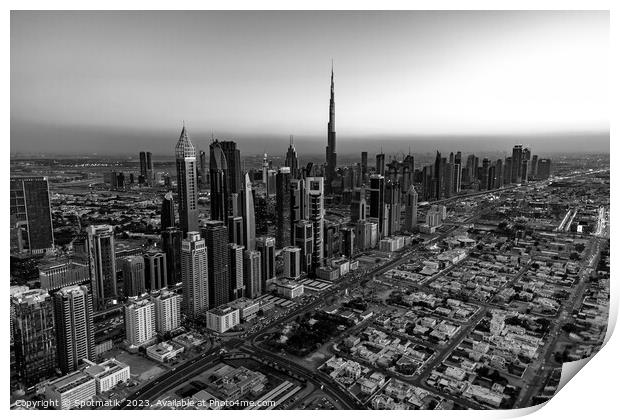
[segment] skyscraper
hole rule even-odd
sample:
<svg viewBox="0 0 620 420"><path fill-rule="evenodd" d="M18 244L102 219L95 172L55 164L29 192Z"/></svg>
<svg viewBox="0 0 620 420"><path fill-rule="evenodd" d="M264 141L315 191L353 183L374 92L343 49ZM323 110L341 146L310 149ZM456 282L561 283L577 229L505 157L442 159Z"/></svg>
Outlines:
<svg viewBox="0 0 620 420"><path fill-rule="evenodd" d="M243 187L242 178L240 154L240 151L234 141L221 141L219 143L226 160L227 170L226 168L227 178L227 182L226 184L230 193L240 193Z"/></svg>
<svg viewBox="0 0 620 420"><path fill-rule="evenodd" d="M243 219L243 244L246 248L246 249L251 251L255 249L256 234L255 221L254 200L251 181L248 173L246 173L244 177L244 184L242 213Z"/></svg>
<svg viewBox="0 0 620 420"><path fill-rule="evenodd" d="M113 227L108 225L91 225L86 228L87 236L81 249L83 255L87 258L89 266L92 285L91 290L93 294L94 304L96 310L100 310L104 308L107 302L117 297L117 286L114 231Z"/></svg>
<svg viewBox="0 0 620 420"><path fill-rule="evenodd" d="M515 145L512 152L511 169L511 183L520 183L522 178L521 175L523 155L523 150L522 145Z"/></svg>
<svg viewBox="0 0 620 420"><path fill-rule="evenodd" d="M34 385L44 379L54 375L58 363L57 356L56 336L53 301L47 291L39 289L34 289L14 294L11 299L14 313L13 326L13 336L16 364L16 368L21 382L28 386Z"/></svg>
<svg viewBox="0 0 620 420"><path fill-rule="evenodd" d="M362 151L361 154L361 167L362 183L366 182L366 177L368 173L368 152L366 151Z"/></svg>
<svg viewBox="0 0 620 420"><path fill-rule="evenodd" d="M366 214L366 189L362 187L353 191L352 198L350 206L351 218L351 223L355 223L361 220L365 220L367 215Z"/></svg>
<svg viewBox="0 0 620 420"><path fill-rule="evenodd" d="M331 183L334 179L337 165L336 142L335 119L335 110L334 87L334 77L333 66L332 64L330 98L329 109L329 119L327 127L327 135L328 139L326 150L326 164L327 162L326 178L328 190L331 194Z"/></svg>
<svg viewBox="0 0 620 420"><path fill-rule="evenodd" d="M304 180L300 179L292 179L290 182L289 191L290 197L289 201L290 209L290 225L284 227L290 230L291 243L294 243L295 225L301 220L305 218L305 207Z"/></svg>
<svg viewBox="0 0 620 420"><path fill-rule="evenodd" d="M297 247L288 246L283 249L284 269L284 276L290 279L298 279L301 275L301 249Z"/></svg>
<svg viewBox="0 0 620 420"><path fill-rule="evenodd" d="M385 155L382 153L376 155L376 158L375 173L384 176L385 174Z"/></svg>
<svg viewBox="0 0 620 420"><path fill-rule="evenodd" d="M251 299L256 298L261 295L262 273L261 254L259 251L251 250L253 251L245 250L243 254L243 273L245 292L245 296Z"/></svg>
<svg viewBox="0 0 620 420"><path fill-rule="evenodd" d="M232 243L243 246L244 241L243 238L243 218L240 216L228 216L228 225L229 243Z"/></svg>
<svg viewBox="0 0 620 420"><path fill-rule="evenodd" d="M162 249L166 256L166 262L167 280L168 284L173 285L182 281L182 277L181 273L182 269L181 262L182 261L181 254L183 235L182 231L177 228L171 227L162 232Z"/></svg>
<svg viewBox="0 0 620 420"><path fill-rule="evenodd" d="M291 244L291 198L290 191L291 177L290 168L286 167L281 167L276 177L276 247L279 249Z"/></svg>
<svg viewBox="0 0 620 420"><path fill-rule="evenodd" d="M54 295L55 317L55 326L57 334L57 350L60 370L65 374L75 371L84 359L93 360L95 354L92 297L86 286L69 286L62 289Z"/></svg>
<svg viewBox="0 0 620 420"><path fill-rule="evenodd" d="M275 238L263 236L256 239L256 246L261 255L261 294L267 291L269 286L276 280L275 267Z"/></svg>
<svg viewBox="0 0 620 420"><path fill-rule="evenodd" d="M316 269L323 265L323 255L324 251L323 247L324 225L324 181L322 177L307 177L305 187L305 206L308 212L308 220L312 223L313 229L312 272L314 274Z"/></svg>
<svg viewBox="0 0 620 420"><path fill-rule="evenodd" d="M400 231L400 220L401 214L400 195L401 195L399 182L388 179L385 190L385 198L387 222L387 231L383 233L386 236L391 236Z"/></svg>
<svg viewBox="0 0 620 420"><path fill-rule="evenodd" d="M54 241L48 183L47 177L31 176L33 177L10 177L10 212L11 234L11 251L26 251L33 253L41 253L54 247Z"/></svg>
<svg viewBox="0 0 620 420"><path fill-rule="evenodd" d="M165 194L162 201L161 214L161 232L165 231L167 228L175 226L175 211L174 206L173 195L171 191Z"/></svg>
<svg viewBox="0 0 620 420"><path fill-rule="evenodd" d="M197 318L205 313L209 306L208 269L208 257L205 242L200 236L199 232L188 232L186 239L182 240L181 257L183 292L183 310L186 315L191 318Z"/></svg>
<svg viewBox="0 0 620 420"><path fill-rule="evenodd" d="M229 214L229 196L230 190L228 186L229 174L227 161L221 144L217 139L210 144L210 190L211 212L211 219L214 220L226 221Z"/></svg>
<svg viewBox="0 0 620 420"><path fill-rule="evenodd" d="M551 159L539 159L538 162L537 175L537 179L547 179L551 176L552 168L552 164Z"/></svg>
<svg viewBox="0 0 620 420"><path fill-rule="evenodd" d="M177 182L179 213L180 227L184 235L191 231L197 231L199 227L198 222L198 211L197 204L198 196L197 192L198 186L196 162L196 152L184 123L180 137L175 149L176 160Z"/></svg>
<svg viewBox="0 0 620 420"><path fill-rule="evenodd" d="M243 270L244 266L243 259L244 247L238 244L230 243L228 246L228 265L230 280L229 279L230 287L230 299L235 300L244 296L245 294L244 274Z"/></svg>
<svg viewBox="0 0 620 420"><path fill-rule="evenodd" d="M307 273L311 273L312 267L313 236L313 226L310 221L301 219L294 225L294 242L295 246L301 249L301 270Z"/></svg>
<svg viewBox="0 0 620 420"><path fill-rule="evenodd" d="M208 178L209 180L209 170L207 162L206 154L202 149L199 153L199 164L200 180L200 184L203 189L207 187L209 183Z"/></svg>
<svg viewBox="0 0 620 420"><path fill-rule="evenodd" d="M379 174L374 174L370 176L370 199L368 216L373 219L378 224L379 234L381 237L386 234L387 228L385 221L386 221L385 206L385 178Z"/></svg>
<svg viewBox="0 0 620 420"><path fill-rule="evenodd" d="M154 177L153 165L152 160L152 152L146 152L142 151L140 154L140 174L144 180L147 185L153 185Z"/></svg>
<svg viewBox="0 0 620 420"><path fill-rule="evenodd" d="M141 256L129 256L119 259L120 266L123 276L124 295L127 297L132 296L138 296L142 294L146 291L145 284L145 269L144 258Z"/></svg>
<svg viewBox="0 0 620 420"><path fill-rule="evenodd" d="M291 134L290 139L290 143L287 152L285 160L285 166L290 168L292 178L299 178L299 161L298 157L293 141L293 137Z"/></svg>
<svg viewBox="0 0 620 420"><path fill-rule="evenodd" d="M224 222L217 220L211 220L206 222L205 227L202 228L202 237L204 238L207 249L208 260L209 298L209 308L214 308L229 302L230 300L230 281L228 269L228 230Z"/></svg>
<svg viewBox="0 0 620 420"><path fill-rule="evenodd" d="M145 280L145 287L147 291L153 291L162 289L168 287L168 278L167 257L164 252L150 251L143 255L144 262Z"/></svg>

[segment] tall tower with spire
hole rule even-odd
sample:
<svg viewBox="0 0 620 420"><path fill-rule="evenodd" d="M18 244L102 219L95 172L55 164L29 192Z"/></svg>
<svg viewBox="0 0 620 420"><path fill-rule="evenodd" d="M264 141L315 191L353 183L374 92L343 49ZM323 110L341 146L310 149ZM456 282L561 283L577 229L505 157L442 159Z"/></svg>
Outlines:
<svg viewBox="0 0 620 420"><path fill-rule="evenodd" d="M335 177L337 163L336 144L335 119L334 81L333 63L332 61L331 82L330 100L329 111L329 120L327 128L327 134L326 161L327 166L326 171L327 191L331 194L331 183Z"/></svg>
<svg viewBox="0 0 620 420"><path fill-rule="evenodd" d="M294 144L293 140L293 136L291 134L290 138L290 142L289 147L287 151L285 162L285 166L290 168L292 176L292 178L296 179L300 176L298 175L299 167L299 162L297 153Z"/></svg>
<svg viewBox="0 0 620 420"><path fill-rule="evenodd" d="M177 179L177 185L179 205L179 214L180 226L184 236L189 232L199 230L197 201L198 201L197 188L198 188L197 179L196 152L190 138L184 122L182 131L175 148Z"/></svg>

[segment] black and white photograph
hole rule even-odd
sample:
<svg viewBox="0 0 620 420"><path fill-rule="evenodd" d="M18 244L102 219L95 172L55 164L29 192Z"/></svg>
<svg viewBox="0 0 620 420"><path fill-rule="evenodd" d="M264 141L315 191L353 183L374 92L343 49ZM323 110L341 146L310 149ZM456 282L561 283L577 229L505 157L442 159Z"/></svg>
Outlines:
<svg viewBox="0 0 620 420"><path fill-rule="evenodd" d="M10 107L6 111L6 153L9 157L10 239L5 271L10 269L10 367L10 410L160 410L318 410L513 410L543 407L566 383L566 366L596 358L616 321L610 298L610 148L610 10L20 10L17 6L10 14Z"/></svg>

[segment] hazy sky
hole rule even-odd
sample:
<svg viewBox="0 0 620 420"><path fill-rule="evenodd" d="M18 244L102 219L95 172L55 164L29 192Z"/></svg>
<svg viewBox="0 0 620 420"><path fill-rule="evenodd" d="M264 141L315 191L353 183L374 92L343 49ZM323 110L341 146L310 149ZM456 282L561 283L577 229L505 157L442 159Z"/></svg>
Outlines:
<svg viewBox="0 0 620 420"><path fill-rule="evenodd" d="M598 133L588 145L588 150L609 150L608 77L609 15L605 12L213 12L13 12L11 19L11 152L128 152L144 149L172 154L184 118L195 145L206 147L212 129L217 137L237 140L243 153L285 152L289 134L295 135L298 150L305 153L324 153L328 112L330 64L335 59L337 153L357 152L363 140L372 154L379 143L441 148L441 139L460 135L464 148L499 148L501 135L523 136L524 142L549 148L561 141L562 133ZM537 140L537 134L552 134L555 142ZM420 141L431 136L439 145ZM569 143L578 149L584 141Z"/></svg>

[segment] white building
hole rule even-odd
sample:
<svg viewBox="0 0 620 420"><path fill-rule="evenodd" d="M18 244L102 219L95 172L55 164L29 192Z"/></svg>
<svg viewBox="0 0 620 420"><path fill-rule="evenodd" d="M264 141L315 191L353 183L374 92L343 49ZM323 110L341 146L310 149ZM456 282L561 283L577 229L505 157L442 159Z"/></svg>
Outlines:
<svg viewBox="0 0 620 420"><path fill-rule="evenodd" d="M129 300L125 307L125 316L126 338L129 344L133 346L140 346L152 340L155 336L155 306L153 302L147 298L137 298Z"/></svg>
<svg viewBox="0 0 620 420"><path fill-rule="evenodd" d="M290 281L281 281L277 283L277 291L278 295L282 296L288 299L293 299L303 295L304 291L304 285L296 282Z"/></svg>
<svg viewBox="0 0 620 420"><path fill-rule="evenodd" d="M177 329L180 325L181 299L180 295L169 290L163 289L153 295L152 300L154 304L156 324L156 331L161 334Z"/></svg>
<svg viewBox="0 0 620 420"><path fill-rule="evenodd" d="M163 363L171 359L172 359L185 350L183 346L177 343L172 341L163 342L150 346L146 349L146 353L148 357L158 362Z"/></svg>
<svg viewBox="0 0 620 420"><path fill-rule="evenodd" d="M251 299L245 298L241 298L227 304L234 309L239 309L240 318L243 322L251 319L255 317L260 308L259 302Z"/></svg>
<svg viewBox="0 0 620 420"><path fill-rule="evenodd" d="M74 408L84 404L92 400L96 394L96 382L94 378L82 372L74 372L48 383L45 388L45 395L49 400L54 402L57 409L62 409L66 410Z"/></svg>
<svg viewBox="0 0 620 420"><path fill-rule="evenodd" d="M94 378L96 385L96 390L97 394L104 393L112 389L119 383L128 381L130 377L130 367L123 363L113 358L98 364L88 361L86 361L90 366L85 369L85 373Z"/></svg>
<svg viewBox="0 0 620 420"><path fill-rule="evenodd" d="M206 314L207 320L207 329L221 333L227 331L235 326L239 324L240 319L239 314L239 309L236 309L227 304L226 304L210 310Z"/></svg>
<svg viewBox="0 0 620 420"><path fill-rule="evenodd" d="M349 273L350 269L350 262L348 259L344 258L340 258L333 261L332 262L332 267L337 268L340 270L340 277L344 276Z"/></svg>

